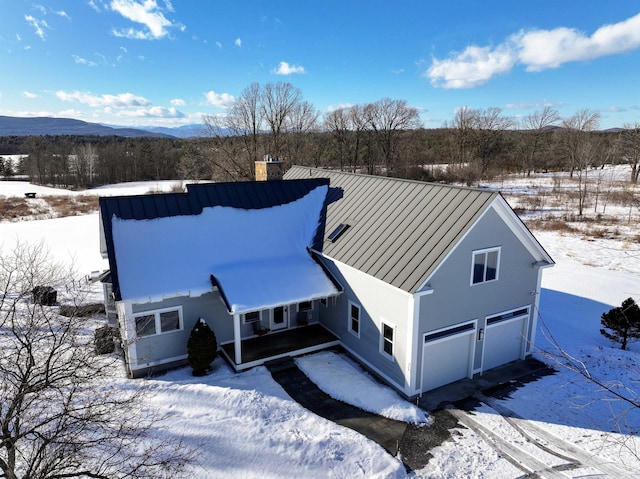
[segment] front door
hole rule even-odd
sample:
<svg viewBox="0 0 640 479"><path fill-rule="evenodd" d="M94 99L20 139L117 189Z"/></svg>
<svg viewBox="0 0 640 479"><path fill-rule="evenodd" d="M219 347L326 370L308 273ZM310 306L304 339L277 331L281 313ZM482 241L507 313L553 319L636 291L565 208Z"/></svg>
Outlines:
<svg viewBox="0 0 640 479"><path fill-rule="evenodd" d="M275 330L284 329L288 327L288 306L280 306L272 309L270 329Z"/></svg>

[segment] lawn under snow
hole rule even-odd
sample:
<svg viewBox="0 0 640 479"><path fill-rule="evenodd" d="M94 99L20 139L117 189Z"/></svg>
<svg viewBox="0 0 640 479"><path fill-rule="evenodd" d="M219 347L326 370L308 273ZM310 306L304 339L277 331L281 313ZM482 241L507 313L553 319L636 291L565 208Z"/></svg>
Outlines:
<svg viewBox="0 0 640 479"><path fill-rule="evenodd" d="M292 401L262 366L240 374L233 373L219 358L211 375L195 379L186 368L149 380L128 380L117 374L113 380L126 388L139 383L151 386L155 393L148 404L165 412L168 418L158 434L183 436L186 444L197 450L192 476L198 478L237 477L397 478L406 477L401 461L387 454L381 447L358 434L316 416ZM619 240L588 241L576 236L544 232L535 234L558 265L544 271L537 346L552 353L551 336L595 377L626 387L628 395L640 392L640 343L632 344L630 351L622 351L599 334L601 314L630 296L640 300L640 245ZM636 436L640 426L640 414L608 396L575 373L560 367L558 373L528 384L495 405L480 405L473 417L507 440L514 433L494 407L507 407L552 435L555 443L576 445L593 457L628 471L628 477L638 477L640 442ZM25 241L40 239L49 245L53 258L73 262L81 275L107 266L98 253L97 214L78 217L15 223L0 222L0 243L7 249L18 239ZM354 364L339 355L322 353L298 360L298 364L327 393L375 412L398 411L410 422L420 413L390 390L384 391ZM424 469L410 473L413 478L521 478L524 473L498 454L484 439L468 429L460 428L451 440L432 450L433 458ZM597 471L585 467L561 472L567 477L595 476ZM540 459L551 465L561 461L537 451ZM538 351L535 356L552 364L552 359ZM93 285L95 297L99 297L99 285Z"/></svg>

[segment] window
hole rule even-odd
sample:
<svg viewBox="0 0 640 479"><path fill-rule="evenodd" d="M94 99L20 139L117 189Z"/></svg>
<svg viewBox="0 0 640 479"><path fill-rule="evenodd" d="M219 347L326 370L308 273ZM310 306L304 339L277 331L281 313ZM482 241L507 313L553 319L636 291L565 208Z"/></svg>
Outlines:
<svg viewBox="0 0 640 479"><path fill-rule="evenodd" d="M478 284L486 282L493 281L498 279L498 271L500 252L499 248L478 251L473 253L472 280L472 284Z"/></svg>
<svg viewBox="0 0 640 479"><path fill-rule="evenodd" d="M348 330L352 333L358 337L360 337L360 315L361 311L359 306L349 301L349 317Z"/></svg>
<svg viewBox="0 0 640 479"><path fill-rule="evenodd" d="M134 317L136 332L137 337L142 337L182 330L182 308L175 308L143 313Z"/></svg>
<svg viewBox="0 0 640 479"><path fill-rule="evenodd" d="M261 318L260 317L260 311L252 311L254 312L249 312L244 314L243 316L243 320L245 324L259 322Z"/></svg>
<svg viewBox="0 0 640 479"><path fill-rule="evenodd" d="M381 331L381 336L380 351L384 354L393 357L394 343L394 338L395 328L388 324L383 321Z"/></svg>
<svg viewBox="0 0 640 479"><path fill-rule="evenodd" d="M320 301L320 305L321 303L324 307L328 307L328 298L321 298Z"/></svg>
<svg viewBox="0 0 640 479"><path fill-rule="evenodd" d="M301 312L311 311L312 309L312 302L310 301L303 301L305 302L298 303L298 311Z"/></svg>

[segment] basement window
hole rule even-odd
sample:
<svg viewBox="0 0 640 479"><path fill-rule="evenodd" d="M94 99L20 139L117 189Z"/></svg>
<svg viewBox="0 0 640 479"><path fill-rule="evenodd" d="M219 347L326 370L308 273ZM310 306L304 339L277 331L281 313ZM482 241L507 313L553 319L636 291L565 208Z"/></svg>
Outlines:
<svg viewBox="0 0 640 479"><path fill-rule="evenodd" d="M341 223L333 230L333 231L328 237L328 239L332 242L336 242L339 238L339 237L343 235L350 226L349 224Z"/></svg>

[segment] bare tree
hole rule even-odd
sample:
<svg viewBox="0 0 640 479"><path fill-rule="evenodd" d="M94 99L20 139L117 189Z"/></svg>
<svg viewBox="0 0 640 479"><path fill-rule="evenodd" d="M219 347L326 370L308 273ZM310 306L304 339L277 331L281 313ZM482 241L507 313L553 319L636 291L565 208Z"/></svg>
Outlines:
<svg viewBox="0 0 640 479"><path fill-rule="evenodd" d="M393 172L395 157L399 142L400 136L404 130L418 128L420 125L418 109L408 106L406 100L394 100L385 98L376 102L366 105L364 112L369 126L373 131L375 140L379 147L383 157L386 174L388 176Z"/></svg>
<svg viewBox="0 0 640 479"><path fill-rule="evenodd" d="M523 138L524 154L525 163L523 169L529 177L534 168L536 163L535 159L536 155L542 150L544 136L549 134L549 129L561 119L557 111L549 106L545 106L542 110L537 110L531 114L524 117L522 121L522 127L526 130L528 130Z"/></svg>
<svg viewBox="0 0 640 479"><path fill-rule="evenodd" d="M184 470L186 457L182 444L154 440L150 433L157 424L155 415L144 403L146 395L143 388L121 389L113 381L116 357L95 356L86 320L73 314L69 317L60 316L57 307L47 306L33 300L33 289L47 285L57 288L57 293L70 302L78 299L78 284L69 272L48 262L43 247L28 247L19 244L11 251L0 255L0 386L0 476L9 479L27 478L32 479L84 477L97 478L136 478L173 477Z"/></svg>
<svg viewBox="0 0 640 479"><path fill-rule="evenodd" d="M513 127L514 123L511 118L503 116L501 108L495 107L491 107L484 110L477 110L472 122L476 156L480 163L481 175L485 175L496 162L498 156L502 150L504 145L504 135L505 131Z"/></svg>
<svg viewBox="0 0 640 479"><path fill-rule="evenodd" d="M349 157L349 140L351 132L351 127L348 108L341 108L325 114L323 124L326 131L330 132L334 147L334 155L337 160L340 170L344 170L345 163Z"/></svg>
<svg viewBox="0 0 640 479"><path fill-rule="evenodd" d="M621 134L622 152L624 159L631 167L631 182L637 185L640 174L640 122L636 122L633 124L624 124L624 129Z"/></svg>
<svg viewBox="0 0 640 479"><path fill-rule="evenodd" d="M598 128L600 119L600 113L586 109L582 109L572 116L562 122L563 129L561 131L561 144L572 176L575 171L578 175L578 188L579 192L578 201L578 213L581 217L585 206L587 194L587 182L588 168L593 164L596 157L597 146L594 138L592 132Z"/></svg>
<svg viewBox="0 0 640 479"><path fill-rule="evenodd" d="M262 116L270 132L270 143L269 154L275 157L282 157L284 153L282 139L287 127L287 121L299 105L302 100L302 94L300 90L289 83L279 82L274 84L270 83L266 84L263 90L261 98L261 110Z"/></svg>
<svg viewBox="0 0 640 479"><path fill-rule="evenodd" d="M312 104L306 101L301 101L291 108L290 114L286 119L286 123L287 139L286 143L287 151L286 159L290 162L298 164L305 164L306 160L303 156L305 151L304 146L310 139L311 133L317 132L318 128L318 120L319 114Z"/></svg>

